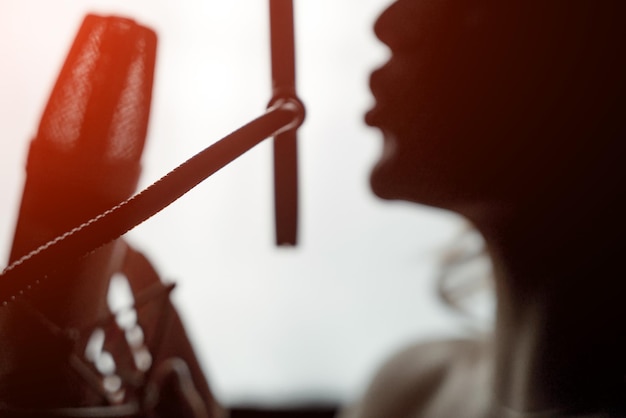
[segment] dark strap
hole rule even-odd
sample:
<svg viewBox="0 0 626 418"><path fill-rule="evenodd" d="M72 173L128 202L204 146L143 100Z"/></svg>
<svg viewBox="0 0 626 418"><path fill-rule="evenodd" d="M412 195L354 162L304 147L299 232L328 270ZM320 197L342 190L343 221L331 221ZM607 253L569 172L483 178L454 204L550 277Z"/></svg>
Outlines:
<svg viewBox="0 0 626 418"><path fill-rule="evenodd" d="M262 116L256 119L197 154L140 193L43 245L9 265L0 275L0 306L6 305L22 295L28 289L46 278L49 273L89 253L114 240L160 211L217 171L268 137L295 128L301 121L304 113L299 103L292 101L279 101Z"/></svg>

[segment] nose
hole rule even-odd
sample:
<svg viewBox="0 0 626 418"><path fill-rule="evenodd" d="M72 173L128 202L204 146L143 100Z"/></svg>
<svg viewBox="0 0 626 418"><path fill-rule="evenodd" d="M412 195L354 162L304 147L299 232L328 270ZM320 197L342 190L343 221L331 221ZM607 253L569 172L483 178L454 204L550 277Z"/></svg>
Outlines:
<svg viewBox="0 0 626 418"><path fill-rule="evenodd" d="M374 25L374 32L377 38L384 43L389 46L393 39L395 30L393 28L393 22L397 20L396 16L398 8L398 2L396 1L383 11L376 21Z"/></svg>
<svg viewBox="0 0 626 418"><path fill-rule="evenodd" d="M374 31L376 35L381 41L392 49L396 49L409 46L414 46L429 28L433 25L435 21L439 20L439 16L442 12L442 6L438 5L439 1L405 0L397 0L384 10L375 23L374 27Z"/></svg>

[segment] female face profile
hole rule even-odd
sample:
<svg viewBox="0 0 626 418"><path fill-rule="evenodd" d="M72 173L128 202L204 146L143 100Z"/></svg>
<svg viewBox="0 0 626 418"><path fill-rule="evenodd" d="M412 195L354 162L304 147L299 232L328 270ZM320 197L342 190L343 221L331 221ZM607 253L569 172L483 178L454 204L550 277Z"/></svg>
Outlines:
<svg viewBox="0 0 626 418"><path fill-rule="evenodd" d="M381 15L375 26L376 36L390 48L391 59L371 75L370 86L377 105L366 115L367 123L380 129L384 137L384 152L371 173L371 188L381 198L406 200L451 210L467 217L482 234L493 263L497 306L494 330L485 345L472 345L480 355L480 368L491 376L481 385L466 367L468 349L451 349L439 376L430 365L414 368L428 359L422 346L389 361L367 394L361 408L413 408L414 416L459 416L458 405L463 405L465 416L531 417L582 416L626 416L624 401L626 370L624 360L623 238L626 233L626 170L623 161L626 150L626 58L624 54L626 2L619 0L593 1L543 0L511 1L397 0ZM420 407L448 413L422 415ZM463 386L452 379L469 376ZM475 400L478 413L467 412ZM399 416L377 413L354 416ZM417 370L406 379L406 370ZM464 366L453 374L455 364Z"/></svg>
<svg viewBox="0 0 626 418"><path fill-rule="evenodd" d="M481 158L493 145L485 134L478 132L489 110L483 100L481 104L478 94L483 94L489 86L489 66L480 63L485 46L481 38L481 11L473 11L461 6L450 6L443 2L400 0L391 5L379 18L375 27L376 36L390 48L391 59L371 75L370 86L377 104L366 116L367 123L380 129L384 136L383 154L372 173L371 182L374 192L381 197L389 199L405 199L440 206L448 206L464 191L468 191L466 177L480 176L480 166L487 170Z"/></svg>
<svg viewBox="0 0 626 418"><path fill-rule="evenodd" d="M608 80L615 80L600 45L615 43L611 33L600 33L596 21L609 13L589 2L507 2L479 1L473 2L397 0L381 15L375 26L376 36L390 48L391 59L371 75L370 86L377 103L366 117L367 124L380 128L384 137L384 152L371 174L372 189L380 198L408 200L453 210L466 214L482 205L510 205L533 199L542 188L573 184L582 174L582 167L589 166L585 156L591 148L599 149L606 144L586 134L597 131L598 115L606 111L597 103L606 103L615 90Z"/></svg>

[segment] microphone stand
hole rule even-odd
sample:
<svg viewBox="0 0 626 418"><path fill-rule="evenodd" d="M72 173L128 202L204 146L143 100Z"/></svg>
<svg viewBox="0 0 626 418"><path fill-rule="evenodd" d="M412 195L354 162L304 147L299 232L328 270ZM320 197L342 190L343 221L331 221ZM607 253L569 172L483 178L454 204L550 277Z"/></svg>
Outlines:
<svg viewBox="0 0 626 418"><path fill-rule="evenodd" d="M297 234L297 161L296 130L302 124L305 114L304 106L296 96L295 85L293 10L292 0L270 0L270 12L273 96L265 113L192 157L143 191L41 246L13 262L0 273L0 307L5 306L25 293L54 271L72 261L88 254L119 237L163 209L217 171L243 154L268 137L274 137L274 150L276 241L277 245L295 245Z"/></svg>
<svg viewBox="0 0 626 418"><path fill-rule="evenodd" d="M280 245L295 245L297 224L297 185L296 130L304 120L304 105L295 95L294 69L293 8L291 0L270 0L272 52L273 96L265 113L192 157L143 191L49 241L20 258L18 252L10 265L0 273L0 308L21 299L33 288L50 276L50 284L55 284L56 273L75 263L80 264L82 259L88 264L91 259L87 257L163 209L210 176L267 138L274 137L276 224L276 242ZM160 331L174 339L164 343L156 342L157 353L174 355L191 369L192 379L202 392L211 396L175 309L166 304L164 310L171 317ZM168 291L172 288L163 286L147 260L141 254L126 248L124 267L130 270L124 272L133 286L132 272L148 275L135 283L142 287L146 281L157 284L156 289ZM33 409L33 417L45 410L75 416L80 413L134 414L136 410L123 409L130 404L117 409ZM99 380L92 380L89 370L85 369L80 359L70 365L89 383L97 389L101 386ZM47 320L46 315L34 309L32 313L55 333L62 328ZM15 324L19 315L8 308L11 323ZM31 416L29 410L17 409L16 413ZM107 203L87 216L91 216L112 203ZM3 404L0 409L14 411ZM65 225L56 231L64 231ZM63 385L57 389L64 391Z"/></svg>

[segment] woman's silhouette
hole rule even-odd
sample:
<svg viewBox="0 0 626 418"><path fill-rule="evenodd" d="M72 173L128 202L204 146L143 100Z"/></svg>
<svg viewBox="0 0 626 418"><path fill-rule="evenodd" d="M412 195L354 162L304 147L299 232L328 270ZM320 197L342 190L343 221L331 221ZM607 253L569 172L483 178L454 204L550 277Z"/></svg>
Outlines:
<svg viewBox="0 0 626 418"><path fill-rule="evenodd" d="M466 217L483 235L494 264L498 305L494 336L486 341L458 341L434 343L410 348L391 359L377 375L361 402L345 414L350 417L485 417L626 416L626 316L621 244L626 232L624 211L626 91L626 69L624 55L626 3L618 1L528 1L524 2L400 0L392 4L377 21L374 32L391 50L391 59L370 77L376 105L367 115L368 124L378 127L384 135L384 153L371 174L371 187L380 198L405 200L452 210Z"/></svg>

